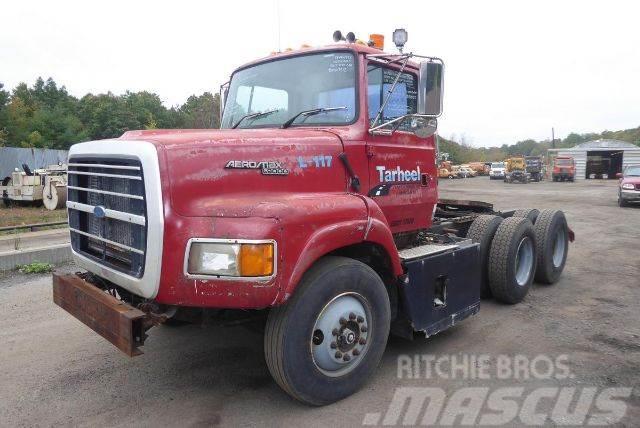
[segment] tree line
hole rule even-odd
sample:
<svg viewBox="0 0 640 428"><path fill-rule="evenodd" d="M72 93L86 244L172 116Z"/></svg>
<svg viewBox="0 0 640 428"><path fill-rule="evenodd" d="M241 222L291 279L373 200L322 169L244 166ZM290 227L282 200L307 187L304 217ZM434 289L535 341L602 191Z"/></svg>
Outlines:
<svg viewBox="0 0 640 428"><path fill-rule="evenodd" d="M640 127L617 131L604 131L600 133L570 133L565 139L557 139L552 143L550 139L538 141L531 139L526 139L510 145L504 144L498 147L480 148L474 147L466 141L464 136L458 137L454 135L449 139L443 138L439 139L440 152L449 153L449 160L456 164L478 161L483 162L500 161L514 155L535 156L544 156L549 148L564 148L571 147L584 142L600 139L610 139L628 142L640 146Z"/></svg>
<svg viewBox="0 0 640 428"><path fill-rule="evenodd" d="M147 91L132 92L116 95L110 92L96 95L89 93L79 99L69 94L64 85L60 86L52 79L38 78L31 87L22 82L9 92L0 81L0 146L67 149L74 143L91 140L118 137L128 130L140 129L175 128L189 129L219 127L219 116L220 102L219 95L207 92L189 97L183 105L166 108L158 95ZM505 144L499 147L477 148L466 142L464 137L453 137L449 139L440 138L440 151L449 153L451 160L456 163L502 160L515 154L530 155L543 155L552 145L550 140L538 141L527 139L511 145ZM553 143L554 147L570 147L583 142L601 138L626 141L640 146L640 127L619 131L605 131L601 133L571 134Z"/></svg>
<svg viewBox="0 0 640 428"><path fill-rule="evenodd" d="M74 143L91 140L118 137L128 130L166 128L204 128L219 127L220 95L207 92L200 95L192 95L181 106L165 107L158 95L147 91L127 92L119 96L109 92L105 94L87 94L79 99L69 94L65 86L60 86L51 78L45 80L39 77L31 87L22 82L9 92L0 81L0 146L27 147L61 149L67 149Z"/></svg>

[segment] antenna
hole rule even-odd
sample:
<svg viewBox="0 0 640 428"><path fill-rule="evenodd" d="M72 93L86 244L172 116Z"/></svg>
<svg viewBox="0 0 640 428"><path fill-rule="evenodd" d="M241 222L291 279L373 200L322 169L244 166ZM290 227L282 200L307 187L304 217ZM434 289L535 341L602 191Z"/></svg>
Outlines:
<svg viewBox="0 0 640 428"><path fill-rule="evenodd" d="M281 53L281 28L280 7L280 0L275 0L276 4L277 24L277 39L278 37L277 46L277 51Z"/></svg>

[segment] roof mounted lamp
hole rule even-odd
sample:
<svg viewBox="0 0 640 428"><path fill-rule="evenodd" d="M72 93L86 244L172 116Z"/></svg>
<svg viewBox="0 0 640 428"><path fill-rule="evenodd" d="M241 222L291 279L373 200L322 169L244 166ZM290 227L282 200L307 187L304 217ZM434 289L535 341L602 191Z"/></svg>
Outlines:
<svg viewBox="0 0 640 428"><path fill-rule="evenodd" d="M345 39L340 30L336 30L333 34L333 41L337 43L341 41L345 41Z"/></svg>
<svg viewBox="0 0 640 428"><path fill-rule="evenodd" d="M404 46L406 43L408 39L408 34L406 30L404 29L395 29L392 36L393 41L396 46L401 53L402 53Z"/></svg>

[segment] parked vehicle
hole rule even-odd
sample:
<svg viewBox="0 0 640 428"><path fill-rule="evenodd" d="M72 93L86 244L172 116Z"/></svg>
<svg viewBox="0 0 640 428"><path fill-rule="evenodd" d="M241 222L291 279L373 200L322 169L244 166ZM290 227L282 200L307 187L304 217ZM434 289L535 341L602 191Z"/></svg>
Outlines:
<svg viewBox="0 0 640 428"><path fill-rule="evenodd" d="M621 207L625 207L632 203L640 202L640 165L634 165L630 166L627 166L623 172L617 174L619 179L618 194L618 205Z"/></svg>
<svg viewBox="0 0 640 428"><path fill-rule="evenodd" d="M67 166L63 164L53 165L40 169L31 170L28 165L22 164L22 170L17 168L10 176L4 178L0 187L0 192L4 205L8 207L14 204L22 204L26 203L38 206L44 204L47 209L53 210L65 207L66 200Z"/></svg>
<svg viewBox="0 0 640 428"><path fill-rule="evenodd" d="M75 260L88 274L53 274L53 301L132 357L139 354L151 327L169 322L205 319L234 324L264 320L264 349L267 368L284 391L306 404L323 405L347 397L362 387L380 362L390 332L412 340L416 332L428 338L479 312L481 295L491 292L497 300L513 305L525 297L534 281L555 283L563 270L572 236L563 213L557 210L495 211L491 203L438 199L436 120L442 113L443 65L441 59L408 53L383 53L381 46L342 42L329 46L275 54L238 68L222 91L222 130L131 130L119 138L75 144L70 150L68 206L72 249ZM407 41L405 30L395 30L394 41L399 48ZM392 97L396 116L382 113Z"/></svg>
<svg viewBox="0 0 640 428"><path fill-rule="evenodd" d="M477 176L488 175L489 173L489 166L486 164L482 162L472 162L468 164L469 169L470 168L475 172Z"/></svg>
<svg viewBox="0 0 640 428"><path fill-rule="evenodd" d="M542 156L525 156L526 166L526 171L530 176L530 180L537 182L541 181L543 177L543 168L544 164Z"/></svg>
<svg viewBox="0 0 640 428"><path fill-rule="evenodd" d="M460 169L465 175L465 178L470 177L475 177L477 176L477 172L468 166L466 165L462 165L461 164Z"/></svg>
<svg viewBox="0 0 640 428"><path fill-rule="evenodd" d="M505 161L506 168L505 169L505 175L504 182L510 183L517 182L524 183L528 183L530 179L530 174L526 170L526 164L524 156L513 156Z"/></svg>
<svg viewBox="0 0 640 428"><path fill-rule="evenodd" d="M489 178L492 179L504 179L505 177L505 162L492 162L491 165L489 173Z"/></svg>
<svg viewBox="0 0 640 428"><path fill-rule="evenodd" d="M573 157L565 156L556 156L553 162L552 178L554 182L561 181L575 181L575 174L576 170L575 165L575 161Z"/></svg>

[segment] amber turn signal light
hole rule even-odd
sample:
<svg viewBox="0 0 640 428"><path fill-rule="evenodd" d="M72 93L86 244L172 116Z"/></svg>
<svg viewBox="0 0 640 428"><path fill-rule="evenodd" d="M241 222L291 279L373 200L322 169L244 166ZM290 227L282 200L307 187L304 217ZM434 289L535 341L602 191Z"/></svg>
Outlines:
<svg viewBox="0 0 640 428"><path fill-rule="evenodd" d="M261 244L242 244L240 250L239 259L240 257L240 276L247 277L259 277L272 275L274 270L274 243L263 243Z"/></svg>

